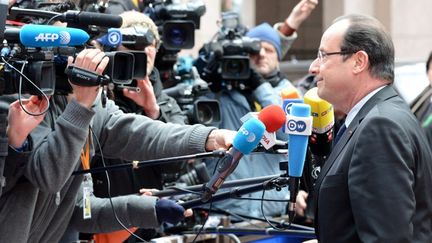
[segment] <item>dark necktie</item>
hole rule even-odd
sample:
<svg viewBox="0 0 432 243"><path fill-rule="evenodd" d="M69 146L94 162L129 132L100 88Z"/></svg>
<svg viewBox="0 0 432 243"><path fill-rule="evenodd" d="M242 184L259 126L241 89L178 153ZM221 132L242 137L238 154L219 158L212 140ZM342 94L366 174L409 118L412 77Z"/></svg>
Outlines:
<svg viewBox="0 0 432 243"><path fill-rule="evenodd" d="M334 141L334 146L336 146L336 145L342 136L346 129L345 122L339 129L337 133L336 137Z"/></svg>

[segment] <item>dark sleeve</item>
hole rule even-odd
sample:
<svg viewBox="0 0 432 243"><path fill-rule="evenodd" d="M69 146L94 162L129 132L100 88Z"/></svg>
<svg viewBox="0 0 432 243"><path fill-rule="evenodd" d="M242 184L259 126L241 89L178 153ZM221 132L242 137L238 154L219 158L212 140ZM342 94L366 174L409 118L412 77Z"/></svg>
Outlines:
<svg viewBox="0 0 432 243"><path fill-rule="evenodd" d="M174 98L171 97L162 92L157 98L157 101L160 108L160 116L159 120L165 122L169 122L177 124L186 124L187 122L187 118L185 114L184 114Z"/></svg>
<svg viewBox="0 0 432 243"><path fill-rule="evenodd" d="M5 193L15 186L18 180L23 176L24 172L24 166L29 162L31 152L29 150L22 152L18 152L13 149L8 145L8 154L5 158L1 158L0 165L0 170L2 177L1 182L2 184L0 190L0 196L2 192Z"/></svg>
<svg viewBox="0 0 432 243"><path fill-rule="evenodd" d="M416 208L416 204L414 192L414 172L415 160L413 140L414 134L409 134L398 121L394 121L388 118L380 117L375 117L362 122L362 129L358 131L362 134L356 142L348 174L348 186L350 201L357 231L362 242L413 242L413 218Z"/></svg>
<svg viewBox="0 0 432 243"><path fill-rule="evenodd" d="M112 206L109 198L98 198L92 195L90 196L91 214L91 220L87 220L83 219L83 192L82 187L78 192L77 200L75 206L74 212L71 219L71 226L80 232L89 233L105 233L123 229L118 223L112 211L115 210L116 214L122 223L124 223L128 228L132 227L149 228L155 228L159 226L156 213L155 206L157 198L150 196L131 195L112 197Z"/></svg>
<svg viewBox="0 0 432 243"><path fill-rule="evenodd" d="M431 149L432 149L432 124L430 125L429 126L424 128L426 137L427 137L428 144Z"/></svg>

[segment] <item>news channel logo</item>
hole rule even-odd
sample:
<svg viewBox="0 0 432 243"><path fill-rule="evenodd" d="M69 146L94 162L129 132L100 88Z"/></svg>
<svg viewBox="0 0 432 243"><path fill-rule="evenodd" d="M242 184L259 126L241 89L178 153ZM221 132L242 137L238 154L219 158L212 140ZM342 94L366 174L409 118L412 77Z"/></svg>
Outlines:
<svg viewBox="0 0 432 243"><path fill-rule="evenodd" d="M59 31L60 40L60 44L65 45L69 44L71 40L71 36L69 32L65 31L61 31L60 33Z"/></svg>
<svg viewBox="0 0 432 243"><path fill-rule="evenodd" d="M241 134L245 136L246 136L246 141L250 143L254 142L257 138L257 135L256 137L255 133L248 131L246 128L242 127L240 129Z"/></svg>
<svg viewBox="0 0 432 243"><path fill-rule="evenodd" d="M287 122L287 129L291 132L304 132L306 129L306 123L303 121L297 121L292 119Z"/></svg>
<svg viewBox="0 0 432 243"><path fill-rule="evenodd" d="M122 37L120 31L113 31L108 33L108 40L111 45L115 46L121 43L122 39Z"/></svg>

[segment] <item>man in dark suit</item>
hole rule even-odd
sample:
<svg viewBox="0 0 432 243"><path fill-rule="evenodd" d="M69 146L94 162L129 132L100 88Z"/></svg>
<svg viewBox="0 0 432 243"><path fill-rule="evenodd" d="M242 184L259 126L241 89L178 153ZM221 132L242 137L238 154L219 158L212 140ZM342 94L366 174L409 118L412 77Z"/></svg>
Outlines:
<svg viewBox="0 0 432 243"><path fill-rule="evenodd" d="M349 15L338 18L326 31L322 37L317 59L311 64L310 72L316 76L319 96L333 104L335 109L339 109L346 113L345 127L337 136L334 148L322 169L316 184L315 228L319 242L350 242L432 242L432 154L419 124L407 105L398 95L392 86L394 75L394 47L391 39L382 26L376 19L360 15Z"/></svg>

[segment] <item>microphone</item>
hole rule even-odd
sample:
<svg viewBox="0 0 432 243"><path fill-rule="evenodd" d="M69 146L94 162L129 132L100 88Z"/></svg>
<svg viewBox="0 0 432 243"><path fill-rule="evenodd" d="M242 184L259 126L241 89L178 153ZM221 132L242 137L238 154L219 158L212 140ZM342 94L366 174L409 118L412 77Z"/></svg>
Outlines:
<svg viewBox="0 0 432 243"><path fill-rule="evenodd" d="M107 27L120 28L122 25L122 19L119 15L107 14L90 12L70 10L60 15L58 19L59 21L66 22L69 24L74 24L82 26L83 25L94 25L102 27Z"/></svg>
<svg viewBox="0 0 432 243"><path fill-rule="evenodd" d="M82 45L87 42L90 37L85 31L79 29L56 26L44 25L37 25L29 24L24 26L20 29L6 29L5 34L5 39L12 41L20 40L21 44L27 47L46 47L67 46L71 46Z"/></svg>
<svg viewBox="0 0 432 243"><path fill-rule="evenodd" d="M309 146L311 150L312 154L324 158L328 156L331 152L333 136L334 118L334 113L333 106L328 102L320 98L317 93L317 88L315 87L306 92L304 96L304 103L310 105L311 109L311 114L313 118L312 133L309 139Z"/></svg>
<svg viewBox="0 0 432 243"><path fill-rule="evenodd" d="M259 112L258 117L259 120L264 123L266 130L266 131L271 132L269 133L275 132L285 124L286 120L285 114L281 107L278 105L273 104L266 107Z"/></svg>
<svg viewBox="0 0 432 243"><path fill-rule="evenodd" d="M310 114L311 107L307 104L298 104L294 103L291 108L290 115L287 115L287 123L286 130L289 135L288 150L288 167L290 199L288 213L290 222L292 222L294 215L294 211L297 193L298 194L300 177L302 176L308 143L308 136L310 136L312 131L311 124L312 126L312 118Z"/></svg>
<svg viewBox="0 0 432 243"><path fill-rule="evenodd" d="M251 153L252 151L258 144L265 131L265 125L259 120L255 118L251 118L242 125L234 138L232 146L227 153L223 158L219 160L218 166L216 172L212 177L209 182L206 183L203 188L204 192L200 199L204 202L209 201L214 193L218 190L228 176L234 171L243 155Z"/></svg>
<svg viewBox="0 0 432 243"><path fill-rule="evenodd" d="M258 119L264 123L266 130L260 142L264 147L267 150L271 149L277 142L275 132L284 125L286 121L286 117L284 112L280 106L274 104L266 107L258 114Z"/></svg>
<svg viewBox="0 0 432 243"><path fill-rule="evenodd" d="M101 44L101 45L106 46L113 48L115 48L121 44L122 42L122 35L120 29L114 28L109 28L107 34L106 34L96 40Z"/></svg>
<svg viewBox="0 0 432 243"><path fill-rule="evenodd" d="M286 120L285 114L281 107L273 104L266 107L259 112L260 113L254 112L250 112L244 116L240 119L243 123L249 119L253 118L257 118L265 124L266 130L260 142L267 151L277 143L276 138L274 132L281 128L285 124Z"/></svg>
<svg viewBox="0 0 432 243"><path fill-rule="evenodd" d="M311 114L313 118L312 134L309 138L309 146L311 153L310 159L305 169L305 174L304 179L309 195L307 201L307 207L305 213L305 218L314 219L313 204L312 200L314 192L314 186L322 167L331 151L332 147L334 120L334 111L332 105L318 96L317 91L318 89L315 87L306 92L304 96L304 103L311 105Z"/></svg>
<svg viewBox="0 0 432 243"><path fill-rule="evenodd" d="M286 88L281 91L280 93L282 100L289 99L301 99L301 96L298 90L293 86Z"/></svg>

